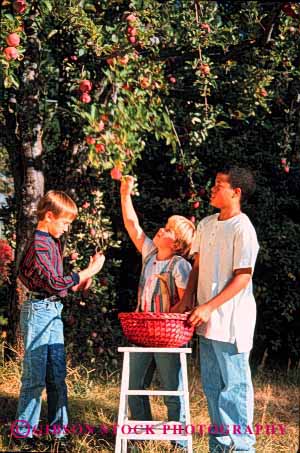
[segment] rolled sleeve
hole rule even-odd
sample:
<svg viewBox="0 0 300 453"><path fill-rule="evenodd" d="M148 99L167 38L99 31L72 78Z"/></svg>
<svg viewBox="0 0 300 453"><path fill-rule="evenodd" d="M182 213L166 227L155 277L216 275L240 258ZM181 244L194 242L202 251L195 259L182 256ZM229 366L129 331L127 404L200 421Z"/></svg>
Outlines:
<svg viewBox="0 0 300 453"><path fill-rule="evenodd" d="M256 234L254 229L240 229L235 233L234 244L233 271L240 269L247 268L251 268L253 272L259 248L259 245L257 239Z"/></svg>
<svg viewBox="0 0 300 453"><path fill-rule="evenodd" d="M147 236L146 235L142 248L142 260L144 261L147 256L156 248L152 240Z"/></svg>

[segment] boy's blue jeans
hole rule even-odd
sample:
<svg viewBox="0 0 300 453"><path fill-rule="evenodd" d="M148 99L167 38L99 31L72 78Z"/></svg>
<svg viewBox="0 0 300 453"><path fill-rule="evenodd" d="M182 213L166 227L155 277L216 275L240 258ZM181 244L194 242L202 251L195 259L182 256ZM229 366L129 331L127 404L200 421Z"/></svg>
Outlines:
<svg viewBox="0 0 300 453"><path fill-rule="evenodd" d="M130 353L130 366L129 389L136 390L145 390L150 384L156 367L160 375L161 387L165 390L182 390L182 375L179 354L171 353ZM132 420L148 421L152 419L151 409L148 396L129 396L128 401ZM167 407L168 417L168 421L176 421L185 422L184 400L182 396L164 396L164 402ZM178 441L179 445L186 446L186 441Z"/></svg>
<svg viewBox="0 0 300 453"><path fill-rule="evenodd" d="M253 420L254 396L249 363L249 353L238 353L236 345L229 343L207 339L200 336L200 359L202 386L208 403L208 407L212 429L209 435L209 441L210 453L245 452L255 452L255 435L251 434Z"/></svg>
<svg viewBox="0 0 300 453"><path fill-rule="evenodd" d="M20 319L20 326L24 344L25 352L23 364L22 384L17 411L17 420L24 420L24 422L17 422L14 431L17 437L32 437L34 428L38 429L41 407L41 397L42 391L46 386L48 407L48 423L50 427L49 431L57 437L64 437L63 426L68 425L67 407L66 366L64 346L63 325L61 314L63 306L59 299L55 301L45 299L37 301L27 301L22 305Z"/></svg>

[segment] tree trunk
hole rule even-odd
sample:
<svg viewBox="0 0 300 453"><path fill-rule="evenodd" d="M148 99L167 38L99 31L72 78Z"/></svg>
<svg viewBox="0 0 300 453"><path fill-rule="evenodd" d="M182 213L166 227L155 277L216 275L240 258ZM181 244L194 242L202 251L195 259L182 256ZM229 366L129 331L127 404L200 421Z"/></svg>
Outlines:
<svg viewBox="0 0 300 453"><path fill-rule="evenodd" d="M33 4L32 13L24 24L29 43L28 48L19 70L20 82L20 88L16 96L12 95L10 103L15 105L15 109L6 115L6 119L11 130L10 136L17 135L15 147L7 146L10 156L15 184L16 216L16 247L15 258L10 295L10 301L8 335L8 342L19 353L23 352L19 329L19 323L20 307L26 297L25 290L18 282L17 276L21 258L25 248L33 233L36 223L35 208L44 191L44 178L42 164L42 151L43 115L40 109L40 98L41 84L39 68L40 64L40 42L37 36L35 25L38 11Z"/></svg>

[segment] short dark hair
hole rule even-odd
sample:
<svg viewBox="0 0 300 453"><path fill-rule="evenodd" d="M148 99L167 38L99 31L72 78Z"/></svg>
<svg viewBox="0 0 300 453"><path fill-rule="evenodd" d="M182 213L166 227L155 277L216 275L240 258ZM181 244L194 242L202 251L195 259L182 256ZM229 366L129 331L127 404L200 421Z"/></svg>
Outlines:
<svg viewBox="0 0 300 453"><path fill-rule="evenodd" d="M237 188L241 188L241 202L249 199L254 192L256 188L256 184L252 173L249 169L236 166L226 166L217 172L230 176L229 177L229 183L233 189Z"/></svg>

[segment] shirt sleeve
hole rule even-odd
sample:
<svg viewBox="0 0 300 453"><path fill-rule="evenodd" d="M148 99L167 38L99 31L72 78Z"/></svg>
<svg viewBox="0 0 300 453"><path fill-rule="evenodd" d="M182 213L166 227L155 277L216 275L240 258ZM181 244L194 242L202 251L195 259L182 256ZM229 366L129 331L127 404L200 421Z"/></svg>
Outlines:
<svg viewBox="0 0 300 453"><path fill-rule="evenodd" d="M147 256L156 248L152 240L147 236L146 235L142 248L142 260L144 261Z"/></svg>
<svg viewBox="0 0 300 453"><path fill-rule="evenodd" d="M203 225L202 226L202 221L200 221L197 227L196 233L194 236L191 247L190 252L190 256L194 255L195 253L199 253L200 251L200 246L202 229Z"/></svg>
<svg viewBox="0 0 300 453"><path fill-rule="evenodd" d="M192 267L190 263L186 260L183 258L178 261L178 263L174 266L173 275L175 282L177 288L185 289L188 283L189 277Z"/></svg>
<svg viewBox="0 0 300 453"><path fill-rule="evenodd" d="M49 251L45 248L38 247L35 252L35 256L34 265L40 277L45 283L46 286L48 286L49 290L54 293L59 293L64 290L68 289L79 283L79 275L75 272L68 276L58 275L51 262L50 257Z"/></svg>
<svg viewBox="0 0 300 453"><path fill-rule="evenodd" d="M251 268L253 273L254 268L259 248L259 246L254 228L252 227L247 228L246 226L243 228L239 228L235 234L234 243L233 271L238 269L247 268Z"/></svg>

